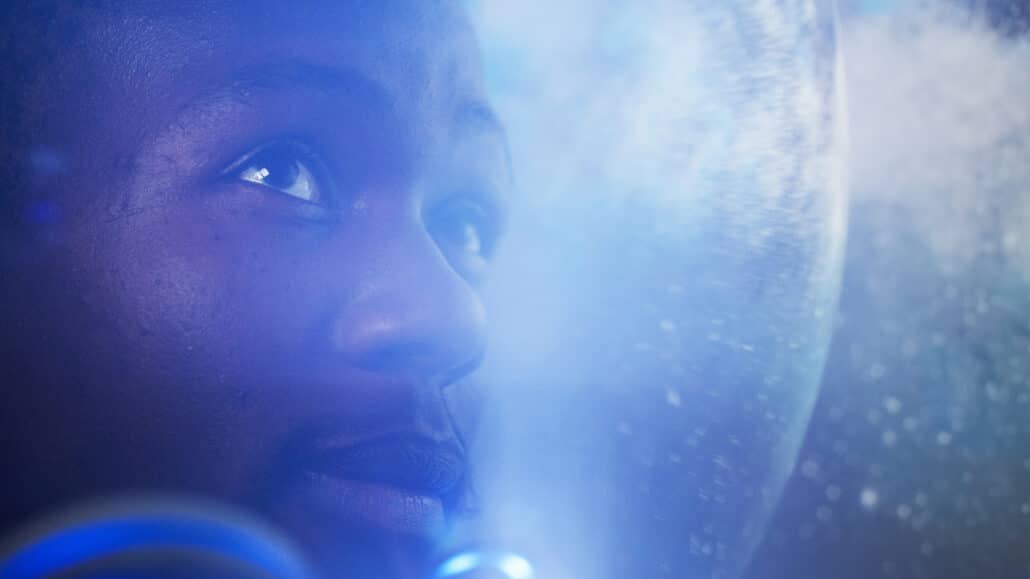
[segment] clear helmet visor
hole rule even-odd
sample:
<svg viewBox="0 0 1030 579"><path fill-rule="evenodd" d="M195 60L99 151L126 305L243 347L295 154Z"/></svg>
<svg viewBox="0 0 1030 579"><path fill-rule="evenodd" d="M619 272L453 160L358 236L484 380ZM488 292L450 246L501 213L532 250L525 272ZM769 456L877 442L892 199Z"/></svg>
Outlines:
<svg viewBox="0 0 1030 579"><path fill-rule="evenodd" d="M845 227L841 68L835 37L835 8L830 1L730 2L475 1L469 5L483 48L491 97L509 127L517 185L509 231L488 288L492 333L489 360L474 384L452 393L460 415L471 416L479 515L455 533L454 545L488 545L520 553L539 578L732 577L739 575L760 539L793 465L816 395L833 320ZM504 555L475 553L482 561L501 560Z"/></svg>

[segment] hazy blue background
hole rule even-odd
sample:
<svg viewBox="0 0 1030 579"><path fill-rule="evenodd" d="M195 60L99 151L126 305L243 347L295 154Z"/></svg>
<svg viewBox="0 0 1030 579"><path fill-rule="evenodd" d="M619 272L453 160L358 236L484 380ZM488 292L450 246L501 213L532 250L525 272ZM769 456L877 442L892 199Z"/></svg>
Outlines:
<svg viewBox="0 0 1030 579"><path fill-rule="evenodd" d="M500 304L522 302L500 315L502 362L493 362L494 377L519 393L488 413L497 443L484 495L502 506L492 516L500 538L534 555L553 577L731 577L765 535L748 578L1013 577L1030 573L1030 433L1025 425L1030 402L1030 245L1024 226L1030 217L1030 47L1022 35L1030 21L1024 2L874 1L840 3L849 143L843 154L850 189L849 240L841 265L831 248L840 238L832 207L784 208L784 194L799 176L786 167L816 167L812 183L829 183L836 169L820 164L819 121L806 125L806 111L821 110L818 92L804 92L819 50L800 33L773 58L761 39L749 46L726 9L688 2L472 2L484 43L490 85L512 134L522 197L516 207L515 258L504 263ZM804 2L744 2L774 39L804 23ZM771 94L770 107L798 107L781 117L748 114L749 99ZM821 387L817 389L824 331L836 330ZM844 266L839 314L830 306L836 267ZM768 282L797 277L809 282L791 286ZM756 387L749 378L787 376ZM809 233L793 239L786 230L799 225ZM774 18L776 7L789 6L785 20ZM753 282L756 294L733 292ZM731 73L743 61L744 81ZM791 262L815 264L792 272Z"/></svg>

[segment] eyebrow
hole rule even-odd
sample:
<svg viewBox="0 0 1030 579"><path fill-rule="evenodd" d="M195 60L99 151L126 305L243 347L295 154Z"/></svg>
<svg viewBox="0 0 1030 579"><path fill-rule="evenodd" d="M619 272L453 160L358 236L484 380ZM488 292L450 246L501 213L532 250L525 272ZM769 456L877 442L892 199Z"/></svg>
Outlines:
<svg viewBox="0 0 1030 579"><path fill-rule="evenodd" d="M493 135L501 145L504 154L506 167L510 180L514 173L511 149L507 136L507 132L503 123L499 118L493 108L483 101L469 101L459 107L456 120L460 125L474 130Z"/></svg>
<svg viewBox="0 0 1030 579"><path fill-rule="evenodd" d="M506 131L504 126L493 109L487 103L480 101L471 101L462 105L458 110L457 119L460 123L473 128L483 130L487 132L495 132L505 136Z"/></svg>
<svg viewBox="0 0 1030 579"><path fill-rule="evenodd" d="M357 70L344 66L331 66L303 60L285 60L265 62L244 67L231 72L227 83L221 83L211 89L192 98L184 109L228 97L232 99L248 98L250 91L281 90L300 86L320 92L343 94L356 105L371 110L384 110L392 107L393 98L385 87ZM509 177L513 175L512 155L505 126L491 106L485 100L473 99L459 104L456 108L453 119L458 127L494 137L501 144Z"/></svg>
<svg viewBox="0 0 1030 579"><path fill-rule="evenodd" d="M345 93L359 102L379 106L392 101L390 94L383 86L352 68L322 65L300 60L289 60L265 63L240 69L232 73L229 88L244 93L249 89L275 89L299 85L320 91ZM505 127L489 104L480 100L470 100L457 107L455 120L469 127L505 135Z"/></svg>
<svg viewBox="0 0 1030 579"><path fill-rule="evenodd" d="M273 89L281 89L299 85L321 92L333 92L344 93L361 104L379 107L390 101L389 93L376 82L357 71L349 68L328 66L297 60L262 63L237 70L231 74L229 87L221 86L223 91L227 88L232 91L245 95L248 90Z"/></svg>
<svg viewBox="0 0 1030 579"><path fill-rule="evenodd" d="M343 93L360 105L365 105L371 108L388 108L393 100L386 88L358 71L347 67L331 66L300 60L287 60L262 63L239 69L230 74L229 84L220 84L212 91L200 95L190 102L203 101L211 97L225 96L229 93L246 97L249 90L277 90L301 85L317 91ZM507 131L495 112L487 102L480 100L470 100L459 105L455 112L455 121L462 126L489 133L495 133L505 142Z"/></svg>

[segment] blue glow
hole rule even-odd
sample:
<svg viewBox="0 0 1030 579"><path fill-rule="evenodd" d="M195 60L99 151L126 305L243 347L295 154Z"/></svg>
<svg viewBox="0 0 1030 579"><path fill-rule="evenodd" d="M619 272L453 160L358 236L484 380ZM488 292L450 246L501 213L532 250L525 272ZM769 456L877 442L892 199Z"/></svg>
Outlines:
<svg viewBox="0 0 1030 579"><path fill-rule="evenodd" d="M435 575L435 579L444 579L457 577L475 570L488 569L500 572L508 579L533 579L534 575L533 568L529 561L517 554L502 552L466 552L454 556L445 561L438 569Z"/></svg>
<svg viewBox="0 0 1030 579"><path fill-rule="evenodd" d="M544 576L632 577L635 570L662 560L670 577L738 576L757 544L777 496L788 478L816 397L832 316L845 229L843 100L833 1L774 1L570 2L479 0L471 3L473 22L483 41L491 101L507 125L517 177L517 202L483 297L491 317L489 355L479 378L490 385L474 451L486 544L517 545L535 554L533 574ZM440 569L437 579L484 575L530 577L517 561L463 557ZM680 537L709 530L733 557L697 557L684 548ZM638 484L653 465L662 474L652 487ZM741 419L750 412L770 419L761 425Z"/></svg>
<svg viewBox="0 0 1030 579"><path fill-rule="evenodd" d="M44 537L12 555L0 564L0 579L47 577L95 559L117 553L155 545L185 547L221 554L247 562L277 577L296 578L305 576L301 566L290 555L248 529L240 528L212 521L178 518L136 517L117 517L75 526Z"/></svg>
<svg viewBox="0 0 1030 579"><path fill-rule="evenodd" d="M35 225L54 225L60 221L61 214L60 207L55 203L51 201L32 201L25 206L24 211L24 219L28 222Z"/></svg>
<svg viewBox="0 0 1030 579"><path fill-rule="evenodd" d="M476 553L463 553L449 559L441 565L437 572L436 577L441 579L466 573L479 567L481 563L482 557Z"/></svg>
<svg viewBox="0 0 1030 579"><path fill-rule="evenodd" d="M512 579L531 579L533 575L532 567L526 559L516 555L509 554L502 557L498 564L498 568L505 573Z"/></svg>

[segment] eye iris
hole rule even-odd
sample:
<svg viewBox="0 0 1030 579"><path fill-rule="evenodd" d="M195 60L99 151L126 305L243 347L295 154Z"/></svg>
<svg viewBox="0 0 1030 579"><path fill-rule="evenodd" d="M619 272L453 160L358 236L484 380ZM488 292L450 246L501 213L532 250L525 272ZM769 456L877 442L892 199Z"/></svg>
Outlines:
<svg viewBox="0 0 1030 579"><path fill-rule="evenodd" d="M484 258L489 252L488 239L484 236L485 230L484 217L481 209L460 204L450 208L442 213L436 222L435 233L439 242L447 247L454 257L463 260L471 258Z"/></svg>
<svg viewBox="0 0 1030 579"><path fill-rule="evenodd" d="M256 180L271 187L286 190L290 189L296 182L300 172L300 169L297 162L292 160L285 160L269 155L255 163L253 174Z"/></svg>
<svg viewBox="0 0 1030 579"><path fill-rule="evenodd" d="M278 144L269 146L250 155L237 165L243 169L236 169L233 173L236 179L259 185L263 187L307 202L319 204L323 203L322 192L318 179L311 167L317 164L317 159L305 148L292 144Z"/></svg>
<svg viewBox="0 0 1030 579"><path fill-rule="evenodd" d="M482 241L480 237L479 230L472 222L464 221L461 225L458 238L459 242L459 246L463 252L478 255L482 253Z"/></svg>

